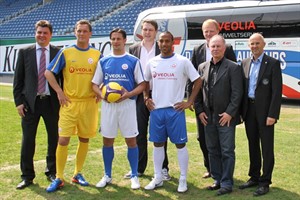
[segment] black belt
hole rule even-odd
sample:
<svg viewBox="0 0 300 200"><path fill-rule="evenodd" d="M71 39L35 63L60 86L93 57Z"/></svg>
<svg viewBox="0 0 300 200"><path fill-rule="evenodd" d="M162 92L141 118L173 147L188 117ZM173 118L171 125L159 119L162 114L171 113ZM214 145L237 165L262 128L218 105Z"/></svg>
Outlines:
<svg viewBox="0 0 300 200"><path fill-rule="evenodd" d="M248 98L248 101L251 103L255 103L255 99L253 98Z"/></svg>
<svg viewBox="0 0 300 200"><path fill-rule="evenodd" d="M50 95L37 95L37 98L43 100L43 99L47 99L50 98Z"/></svg>

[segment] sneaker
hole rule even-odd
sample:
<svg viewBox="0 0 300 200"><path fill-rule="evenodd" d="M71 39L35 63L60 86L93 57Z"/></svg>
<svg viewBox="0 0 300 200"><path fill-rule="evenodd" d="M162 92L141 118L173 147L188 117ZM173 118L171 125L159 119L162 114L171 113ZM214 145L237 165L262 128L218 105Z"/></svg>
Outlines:
<svg viewBox="0 0 300 200"><path fill-rule="evenodd" d="M139 189L140 188L140 184L137 176L133 177L131 179L131 189Z"/></svg>
<svg viewBox="0 0 300 200"><path fill-rule="evenodd" d="M188 188L187 189L187 184L186 179L179 179L179 183L177 191L180 193L182 193L186 192Z"/></svg>
<svg viewBox="0 0 300 200"><path fill-rule="evenodd" d="M56 178L56 176L52 174L51 174L47 176L47 180L51 182L53 182Z"/></svg>
<svg viewBox="0 0 300 200"><path fill-rule="evenodd" d="M163 181L161 178L160 180L156 178L153 178L151 182L146 186L145 187L146 190L153 190L158 187L162 187L163 185Z"/></svg>
<svg viewBox="0 0 300 200"><path fill-rule="evenodd" d="M102 188L106 186L106 185L111 183L112 179L113 178L111 178L106 175L104 176L103 177L96 185L97 188Z"/></svg>
<svg viewBox="0 0 300 200"><path fill-rule="evenodd" d="M162 171L162 176L164 181L167 181L171 180L171 176L169 174L167 169L165 168L163 168Z"/></svg>
<svg viewBox="0 0 300 200"><path fill-rule="evenodd" d="M88 186L89 184L84 178L82 175L83 174L78 173L77 175L72 178L72 182L75 183L77 183L81 185L82 186Z"/></svg>
<svg viewBox="0 0 300 200"><path fill-rule="evenodd" d="M64 186L64 182L60 179L58 178L56 179L50 184L46 190L48 192L53 192L63 187Z"/></svg>
<svg viewBox="0 0 300 200"><path fill-rule="evenodd" d="M128 172L128 173L124 175L124 178L127 179L131 179L131 171ZM143 175L143 173L138 172L138 175L139 177Z"/></svg>

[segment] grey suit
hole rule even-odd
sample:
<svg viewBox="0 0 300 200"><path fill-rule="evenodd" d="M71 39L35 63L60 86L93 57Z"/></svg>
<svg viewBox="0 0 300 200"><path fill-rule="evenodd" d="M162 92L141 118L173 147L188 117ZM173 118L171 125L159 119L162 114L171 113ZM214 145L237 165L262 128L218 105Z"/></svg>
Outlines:
<svg viewBox="0 0 300 200"><path fill-rule="evenodd" d="M139 155L138 172L143 174L147 166L148 156L148 144L147 142L148 124L150 113L144 102L144 100L143 93L142 93L138 95L136 103L137 103L137 118L139 135L137 137L137 143L139 150ZM141 52L141 43L137 43L129 47L129 53L139 58L140 58ZM165 144L165 159L163 163L163 168L169 170L168 166L167 145L167 141ZM155 51L155 55L159 55L160 54L160 50L157 43L156 42Z"/></svg>
<svg viewBox="0 0 300 200"><path fill-rule="evenodd" d="M204 127L200 120L198 116L195 111L196 117L198 135L197 139L198 139L203 155L204 165L209 173L210 170L209 162L208 159L208 151L206 146L204 130ZM204 62L206 61L206 49L207 43L204 43L194 48L192 56L191 61L196 69L198 70L199 65ZM232 47L230 44L226 44L226 48L225 52L224 57L235 62L236 62L236 57ZM192 90L192 84L190 81L188 84L188 93L190 94ZM198 94L198 98L203 98L201 97L202 93L200 91Z"/></svg>
<svg viewBox="0 0 300 200"><path fill-rule="evenodd" d="M255 99L248 99L249 78L249 74L251 63L251 58L248 58L242 61L244 80L244 90L245 90L242 107L243 118L245 122L246 133L248 139L250 163L249 175L253 181L259 181L259 186L267 186L272 183L271 181L272 177L272 173L274 166L274 125L270 126L266 126L267 116L275 119L279 119L281 103L282 89L282 74L279 61L271 57L264 54L258 75L255 93ZM262 176L261 173L261 166L263 166L262 171Z"/></svg>
<svg viewBox="0 0 300 200"><path fill-rule="evenodd" d="M240 122L239 109L243 94L242 79L242 71L240 66L233 62L225 58L219 62L222 64L220 64L216 79L211 90L209 86L210 73L211 62L208 61L199 65L199 71L203 81L202 98L201 102L199 97L195 102L196 115L198 115L204 111L208 117L208 124L204 127L206 143L208 151L211 175L218 185L222 187L232 189L233 183L233 175L235 163L235 126ZM223 113L225 112L231 116L230 126L221 126L219 123L220 118L219 114ZM212 93L213 99L209 102L209 93ZM213 105L209 105L211 101Z"/></svg>
<svg viewBox="0 0 300 200"><path fill-rule="evenodd" d="M37 97L38 77L36 57L36 45L33 45L19 50L14 77L13 90L15 105L17 106L24 104L26 110L25 117L22 117L22 131L23 135L22 139L21 156L21 161L20 165L22 173L21 179L30 181L35 178L35 173L33 163L33 158L35 151L35 141L38 124L41 116L43 118L47 130L48 142L48 150L46 158L47 165L45 173L47 176L56 174L55 156L58 137L58 123L59 103L55 91L49 86L50 96L43 97ZM50 45L50 62L59 50L57 47ZM60 74L56 78L61 81Z"/></svg>

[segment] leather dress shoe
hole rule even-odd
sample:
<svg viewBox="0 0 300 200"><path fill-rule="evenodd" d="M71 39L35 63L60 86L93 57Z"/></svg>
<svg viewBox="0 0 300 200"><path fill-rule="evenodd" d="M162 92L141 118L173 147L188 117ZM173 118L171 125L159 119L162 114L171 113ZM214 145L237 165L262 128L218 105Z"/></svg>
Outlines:
<svg viewBox="0 0 300 200"><path fill-rule="evenodd" d="M220 185L215 183L213 184L212 185L207 187L208 190L216 190L220 189Z"/></svg>
<svg viewBox="0 0 300 200"><path fill-rule="evenodd" d="M31 180L25 180L21 181L17 186L16 189L23 189L31 185L32 183L33 185L33 181Z"/></svg>
<svg viewBox="0 0 300 200"><path fill-rule="evenodd" d="M255 186L259 185L258 184L258 182L256 181L254 181L250 179L248 181L239 186L239 189L243 189L248 188Z"/></svg>
<svg viewBox="0 0 300 200"><path fill-rule="evenodd" d="M203 178L210 178L211 176L210 172L205 172L202 177Z"/></svg>
<svg viewBox="0 0 300 200"><path fill-rule="evenodd" d="M259 186L255 192L252 194L255 196L260 196L265 194L269 192L269 186Z"/></svg>
<svg viewBox="0 0 300 200"><path fill-rule="evenodd" d="M51 182L53 182L56 178L56 176L52 174L51 174L47 176L47 180Z"/></svg>
<svg viewBox="0 0 300 200"><path fill-rule="evenodd" d="M232 191L232 189L230 188L223 187L221 188L217 191L217 194L218 196L231 193Z"/></svg>

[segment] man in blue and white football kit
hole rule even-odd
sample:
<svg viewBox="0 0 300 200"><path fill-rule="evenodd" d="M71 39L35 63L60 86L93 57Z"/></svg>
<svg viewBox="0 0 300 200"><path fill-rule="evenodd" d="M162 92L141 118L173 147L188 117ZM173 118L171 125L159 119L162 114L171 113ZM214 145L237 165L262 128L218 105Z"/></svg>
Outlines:
<svg viewBox="0 0 300 200"><path fill-rule="evenodd" d="M173 53L173 48L174 40L173 35L169 32L162 32L159 37L158 44L161 51L161 54L153 58L148 62L145 73L145 79L147 82L145 97L146 106L150 111L150 136L149 140L154 143L153 155L154 165L154 179L144 188L147 190L152 190L163 185L162 170L162 165L164 158L164 144L169 136L171 142L175 144L177 148L180 171L179 185L177 191L182 193L187 191L187 187L188 153L187 149L185 145L188 140L187 137L185 114L184 110L192 105L197 94L201 86L201 81L199 75L196 70L188 59L178 54ZM194 83L191 95L187 102L183 101L184 97L186 84L188 79ZM149 98L149 81L152 81L152 98Z"/></svg>
<svg viewBox="0 0 300 200"><path fill-rule="evenodd" d="M110 36L111 43L113 48L113 52L99 61L95 74L92 81L94 91L97 95L97 99L101 100L101 92L99 87L102 83L105 85L110 82L118 82L123 88L124 92L119 100L115 103L109 103L105 101L102 101L101 114L101 133L103 137L103 151L102 151L104 163L105 173L103 177L96 185L96 187L104 187L112 181L111 171L112 173L112 163L114 156L114 148L113 150L114 139L117 135L119 127L128 147L128 151L127 155L130 165L132 173L131 176L131 189L139 189L140 187L137 170L138 166L138 149L136 141L136 137L138 134L136 114L136 105L135 96L142 92L145 88L146 84L144 80L143 73L139 60L135 57L125 52L126 32L121 29L117 28L111 31Z"/></svg>

